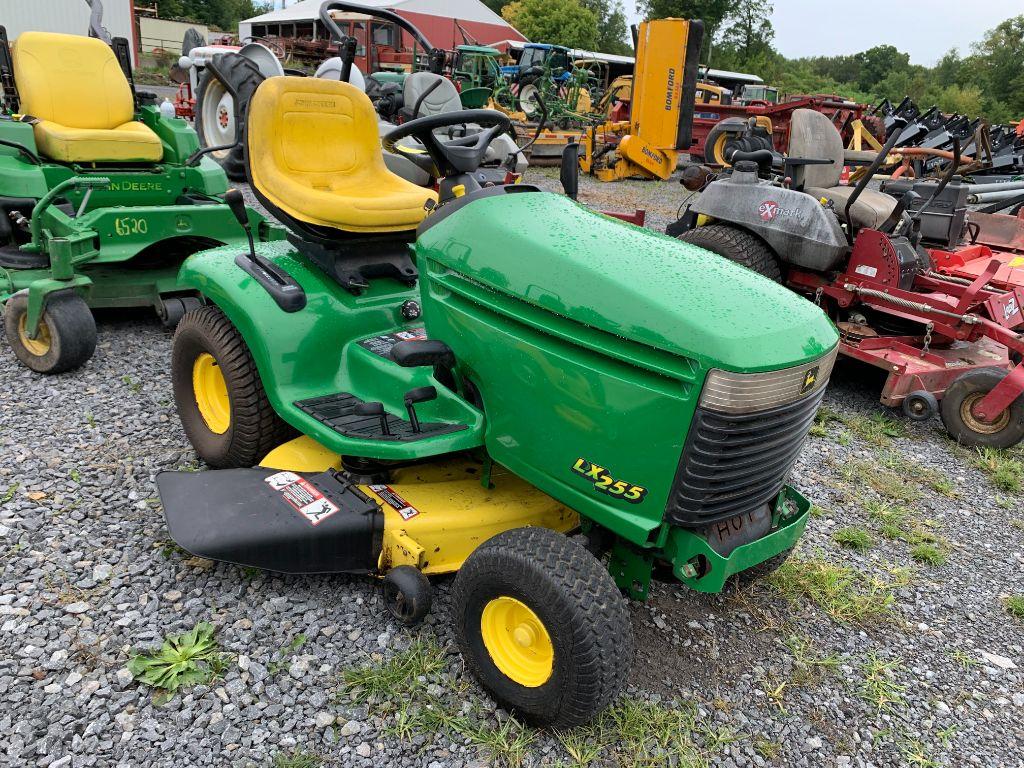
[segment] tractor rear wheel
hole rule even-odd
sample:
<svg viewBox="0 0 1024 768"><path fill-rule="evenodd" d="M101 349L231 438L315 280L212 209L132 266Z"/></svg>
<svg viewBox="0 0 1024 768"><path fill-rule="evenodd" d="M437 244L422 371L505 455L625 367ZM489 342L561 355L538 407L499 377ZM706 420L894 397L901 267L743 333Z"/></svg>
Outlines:
<svg viewBox="0 0 1024 768"><path fill-rule="evenodd" d="M768 245L756 235L733 226L724 224L711 224L690 230L679 235L679 239L713 252L781 284L782 277L778 259Z"/></svg>
<svg viewBox="0 0 1024 768"><path fill-rule="evenodd" d="M1024 395L1018 395L1011 405L990 422L984 421L975 416L973 409L1009 372L999 368L982 368L969 371L957 377L946 390L940 405L941 419L951 437L963 445L1001 449L1009 448L1024 440Z"/></svg>
<svg viewBox="0 0 1024 768"><path fill-rule="evenodd" d="M201 75L196 93L195 116L195 128L203 147L220 146L238 142L233 148L211 153L211 157L221 165L230 179L236 181L246 181L244 153L244 127L250 100L257 87L265 78L253 61L239 54L227 53L218 57L218 64L238 95L238 105L224 85L207 67Z"/></svg>
<svg viewBox="0 0 1024 768"><path fill-rule="evenodd" d="M578 542L547 528L530 527L510 530L491 538L472 553L457 574L451 594L457 638L466 663L485 689L504 707L534 724L567 727L585 723L608 705L624 684L633 654L629 614L623 598L605 567Z"/></svg>
<svg viewBox="0 0 1024 768"><path fill-rule="evenodd" d="M93 356L97 341L97 331L94 316L83 298L71 290L48 295L43 309L38 332L35 339L29 338L26 325L28 304L28 296L23 293L16 294L7 303L4 310L4 325L7 338L17 358L29 369L42 374L57 374L79 368Z"/></svg>
<svg viewBox="0 0 1024 768"><path fill-rule="evenodd" d="M254 361L240 333L220 310L213 306L204 306L185 315L177 327L172 344L171 375L175 399L185 432L200 458L214 468L253 467L274 448L287 440L293 431L276 413L268 400Z"/></svg>

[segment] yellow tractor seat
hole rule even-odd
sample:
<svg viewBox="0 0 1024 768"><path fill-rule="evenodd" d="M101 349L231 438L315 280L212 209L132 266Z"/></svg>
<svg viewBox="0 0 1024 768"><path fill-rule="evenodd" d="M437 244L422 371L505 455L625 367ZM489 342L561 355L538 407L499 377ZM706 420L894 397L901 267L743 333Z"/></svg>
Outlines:
<svg viewBox="0 0 1024 768"><path fill-rule="evenodd" d="M255 192L271 207L300 223L355 233L379 233L412 230L425 218L427 201L437 201L436 193L404 180L387 169L382 154L375 110L367 95L347 82L285 76L269 78L259 85L250 102L247 127L247 169Z"/></svg>
<svg viewBox="0 0 1024 768"><path fill-rule="evenodd" d="M134 120L134 102L131 89L112 49L100 40L81 36L39 32L24 32L17 38L13 54L15 77L21 96L21 111L40 120L33 126L38 152L52 160L67 162L160 161L163 156L163 147L160 139L150 128Z"/></svg>

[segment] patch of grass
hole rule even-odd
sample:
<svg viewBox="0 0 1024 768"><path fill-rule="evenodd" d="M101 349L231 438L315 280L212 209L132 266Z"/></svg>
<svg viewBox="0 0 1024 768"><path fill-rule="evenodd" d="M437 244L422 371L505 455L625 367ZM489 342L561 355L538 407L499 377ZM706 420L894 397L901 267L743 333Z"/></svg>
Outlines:
<svg viewBox="0 0 1024 768"><path fill-rule="evenodd" d="M862 552L870 550L874 545L874 540L870 534L865 528L858 526L848 526L833 532L832 537L840 546L857 551Z"/></svg>
<svg viewBox="0 0 1024 768"><path fill-rule="evenodd" d="M789 600L796 603L804 599L809 600L838 622L846 624L864 624L887 618L895 601L894 590L898 584L865 575L849 567L839 566L821 559L802 560L791 558L769 577L769 583Z"/></svg>
<svg viewBox="0 0 1024 768"><path fill-rule="evenodd" d="M967 669L980 665L981 661L977 657L966 652L959 648L952 651L951 656L962 668Z"/></svg>
<svg viewBox="0 0 1024 768"><path fill-rule="evenodd" d="M1016 529L1024 531L1024 520L1018 518L1010 519L1010 525Z"/></svg>
<svg viewBox="0 0 1024 768"><path fill-rule="evenodd" d="M192 555L168 538L167 540L154 542L153 546L165 560L169 560L176 556L180 558L188 558Z"/></svg>
<svg viewBox="0 0 1024 768"><path fill-rule="evenodd" d="M781 743L765 739L759 739L754 742L754 748L757 753L767 760L775 760L781 754L783 746Z"/></svg>
<svg viewBox="0 0 1024 768"><path fill-rule="evenodd" d="M511 717L504 719L497 727L487 718L476 718L466 715L453 715L442 708L434 708L428 711L437 719L433 722L428 718L426 723L428 727L445 728L457 735L460 739L477 748L487 758L486 764L490 766L509 768L517 768L525 763L528 749L537 736L533 730L527 728Z"/></svg>
<svg viewBox="0 0 1024 768"><path fill-rule="evenodd" d="M793 634L784 639L783 644L794 658L793 684L806 685L814 683L820 679L823 672L833 672L838 669L840 662L839 657L833 654L821 655L810 637L798 634Z"/></svg>
<svg viewBox="0 0 1024 768"><path fill-rule="evenodd" d="M913 559L918 562L933 566L943 565L948 561L948 557L945 551L934 543L921 542L911 547L910 554Z"/></svg>
<svg viewBox="0 0 1024 768"><path fill-rule="evenodd" d="M139 652L132 655L127 665L128 669L139 682L152 687L168 698L183 687L207 683L216 677L224 668L224 660L214 637L214 626L206 622L199 622L190 632L166 637L159 650Z"/></svg>
<svg viewBox="0 0 1024 768"><path fill-rule="evenodd" d="M896 671L902 667L902 661L898 658L888 661L883 660L873 653L869 653L866 660L862 666L863 679L860 685L859 693L862 699L873 706L878 712L891 711L903 703L906 686L896 681Z"/></svg>
<svg viewBox="0 0 1024 768"><path fill-rule="evenodd" d="M974 466L989 476L990 480L997 489L1007 493L1019 494L1024 486L1024 462L1012 457L1008 452L989 448L984 448L977 451L973 460Z"/></svg>
<svg viewBox="0 0 1024 768"><path fill-rule="evenodd" d="M932 758L928 748L921 740L910 738L899 741L897 747L909 766L917 766L920 768L940 768L941 764Z"/></svg>
<svg viewBox="0 0 1024 768"><path fill-rule="evenodd" d="M938 477L929 481L929 486L938 493L948 498L957 498L959 494L953 481L945 477Z"/></svg>
<svg viewBox="0 0 1024 768"><path fill-rule="evenodd" d="M272 764L272 768L320 768L323 764L323 758L315 754L299 750L288 753L278 753L273 757Z"/></svg>
<svg viewBox="0 0 1024 768"><path fill-rule="evenodd" d="M810 436L823 437L828 437L830 433L828 429L828 424L841 422L841 417L837 413L826 406L821 406L815 415L813 423L809 431Z"/></svg>
<svg viewBox="0 0 1024 768"><path fill-rule="evenodd" d="M428 676L438 673L446 667L443 651L432 641L417 639L410 644L409 648L382 662L348 669L342 673L343 690L353 694L357 701L364 701L372 697L385 698L398 692L405 696L425 687L424 679Z"/></svg>
<svg viewBox="0 0 1024 768"><path fill-rule="evenodd" d="M90 428L95 429L97 423L95 418L92 413L87 411L84 415L87 423Z"/></svg>
<svg viewBox="0 0 1024 768"><path fill-rule="evenodd" d="M731 732L721 733L698 725L696 706L691 704L669 705L625 697L596 718L594 722L556 735L576 766L598 765L653 766L671 765L692 768L702 768L708 764L702 750L693 738L694 733L704 733L706 749L717 749L734 738Z"/></svg>
<svg viewBox="0 0 1024 768"><path fill-rule="evenodd" d="M281 647L276 652L277 658L270 661L267 666L268 674L275 675L288 667L295 652L302 648L307 641L307 636L303 633L297 633L288 643Z"/></svg>
<svg viewBox="0 0 1024 768"><path fill-rule="evenodd" d="M880 447L888 446L893 438L904 437L905 429L903 422L895 419L883 413L876 412L866 416L859 414L841 416L841 421L851 432L864 441Z"/></svg>
<svg viewBox="0 0 1024 768"><path fill-rule="evenodd" d="M1004 599L1003 603L1006 610L1010 615L1020 620L1024 621L1024 595L1014 595Z"/></svg>
<svg viewBox="0 0 1024 768"><path fill-rule="evenodd" d="M133 393L137 394L141 392L142 386L140 382L134 381L129 375L125 375L122 377L122 381Z"/></svg>

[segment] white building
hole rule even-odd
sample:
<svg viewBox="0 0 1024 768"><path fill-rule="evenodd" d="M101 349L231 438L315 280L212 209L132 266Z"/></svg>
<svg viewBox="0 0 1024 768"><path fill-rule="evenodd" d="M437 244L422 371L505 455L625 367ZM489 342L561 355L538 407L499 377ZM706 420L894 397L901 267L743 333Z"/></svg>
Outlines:
<svg viewBox="0 0 1024 768"><path fill-rule="evenodd" d="M70 34L87 35L89 27L90 7L85 0L0 0L0 24L6 28L8 37L12 42L23 31L44 31ZM133 63L137 64L138 42L133 22L134 14L133 0L103 0L103 23L112 37L123 37L127 39L133 52Z"/></svg>

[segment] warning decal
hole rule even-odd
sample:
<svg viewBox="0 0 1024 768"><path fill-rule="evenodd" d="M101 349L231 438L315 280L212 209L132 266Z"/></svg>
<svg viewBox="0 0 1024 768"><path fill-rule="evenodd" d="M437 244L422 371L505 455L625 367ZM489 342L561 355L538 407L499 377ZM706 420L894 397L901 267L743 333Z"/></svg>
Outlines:
<svg viewBox="0 0 1024 768"><path fill-rule="evenodd" d="M386 358L390 358L391 349L397 343L403 341L419 341L427 338L426 329L421 327L371 337L358 342L360 346L377 355Z"/></svg>
<svg viewBox="0 0 1024 768"><path fill-rule="evenodd" d="M386 485L368 485L369 489L385 503L395 509L404 520L408 520L420 514L419 510L412 506L390 487Z"/></svg>
<svg viewBox="0 0 1024 768"><path fill-rule="evenodd" d="M314 526L339 511L339 507L325 497L322 492L305 479L292 472L280 472L268 477L264 480L273 490L280 491L284 500Z"/></svg>

